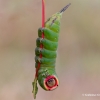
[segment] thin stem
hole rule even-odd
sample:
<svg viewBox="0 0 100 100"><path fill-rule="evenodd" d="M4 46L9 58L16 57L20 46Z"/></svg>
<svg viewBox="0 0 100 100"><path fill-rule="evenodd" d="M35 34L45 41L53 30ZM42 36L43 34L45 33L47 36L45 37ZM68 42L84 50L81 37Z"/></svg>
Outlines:
<svg viewBox="0 0 100 100"><path fill-rule="evenodd" d="M45 5L44 0L42 0L42 28L45 27ZM36 69L36 72L35 77L38 77L38 71L40 68L41 63L38 63L38 65ZM40 44L40 48L43 48L43 44ZM44 38L44 33L42 33L42 38ZM39 57L42 58L42 54L41 53Z"/></svg>

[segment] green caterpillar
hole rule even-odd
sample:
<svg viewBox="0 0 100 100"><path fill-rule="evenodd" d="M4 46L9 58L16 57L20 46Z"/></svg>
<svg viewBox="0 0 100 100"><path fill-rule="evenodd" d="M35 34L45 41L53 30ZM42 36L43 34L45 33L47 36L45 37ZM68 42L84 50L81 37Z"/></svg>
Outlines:
<svg viewBox="0 0 100 100"><path fill-rule="evenodd" d="M55 66L57 54L58 41L59 37L60 27L60 20L62 16L62 13L68 8L70 4L69 4L66 6L59 12L50 17L45 23L45 27L43 28L39 28L38 31L38 37L36 41L36 46L37 46L35 50L35 56L36 54L35 61L36 62L35 67L37 68L39 62L40 64L40 69L38 71L38 76L37 78L38 82L43 89L48 91L53 90L57 88L59 84L59 81L57 75L55 71ZM42 38L42 33L44 33L44 38ZM40 48L41 43L43 46L43 48ZM39 56L42 55L42 58Z"/></svg>

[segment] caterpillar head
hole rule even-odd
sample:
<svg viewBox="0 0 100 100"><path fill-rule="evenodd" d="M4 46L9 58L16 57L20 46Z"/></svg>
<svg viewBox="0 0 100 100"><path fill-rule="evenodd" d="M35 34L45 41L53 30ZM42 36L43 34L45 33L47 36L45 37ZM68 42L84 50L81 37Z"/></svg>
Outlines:
<svg viewBox="0 0 100 100"><path fill-rule="evenodd" d="M51 70L49 69L49 70L45 70L44 71L41 69L41 72L39 71L39 73L41 73L41 74L38 75L38 82L42 88L47 91L51 91L57 88L59 84L59 81L58 78L55 72L55 70ZM42 72L42 73L41 72Z"/></svg>
<svg viewBox="0 0 100 100"><path fill-rule="evenodd" d="M57 88L59 84L58 78L54 75L51 75L47 77L44 81L44 85L45 89L49 91L53 90Z"/></svg>

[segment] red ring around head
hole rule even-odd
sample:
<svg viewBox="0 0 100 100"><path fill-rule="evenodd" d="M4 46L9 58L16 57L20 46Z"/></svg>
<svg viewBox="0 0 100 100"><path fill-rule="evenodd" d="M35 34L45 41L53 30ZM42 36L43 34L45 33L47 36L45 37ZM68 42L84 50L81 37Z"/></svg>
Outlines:
<svg viewBox="0 0 100 100"><path fill-rule="evenodd" d="M56 87L57 89L57 87L59 83L58 78L56 76L52 75L50 76L48 76L44 81L44 85L47 91L48 90L54 90ZM51 79L54 79L55 80L55 84L52 86L48 86L47 82Z"/></svg>

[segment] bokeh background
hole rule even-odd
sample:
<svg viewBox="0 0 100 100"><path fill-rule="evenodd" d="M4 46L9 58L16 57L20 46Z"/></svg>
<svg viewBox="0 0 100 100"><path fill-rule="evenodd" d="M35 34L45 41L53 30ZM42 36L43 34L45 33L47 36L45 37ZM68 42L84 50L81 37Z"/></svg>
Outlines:
<svg viewBox="0 0 100 100"><path fill-rule="evenodd" d="M82 96L82 94L100 94L100 0L45 0L46 8L46 19L69 3L71 3L71 5L63 15L61 22L61 30L59 40L58 54L57 59L56 68L57 72L60 82L59 88L54 91L50 92L45 92L39 85L39 91L37 95L37 100L100 100L100 95L91 97L87 96ZM34 50L36 46L37 31L40 26L41 28L41 0L0 0L0 100L33 100L32 89L32 82L34 78L35 70L35 66L34 68L35 63L34 59L35 55Z"/></svg>

